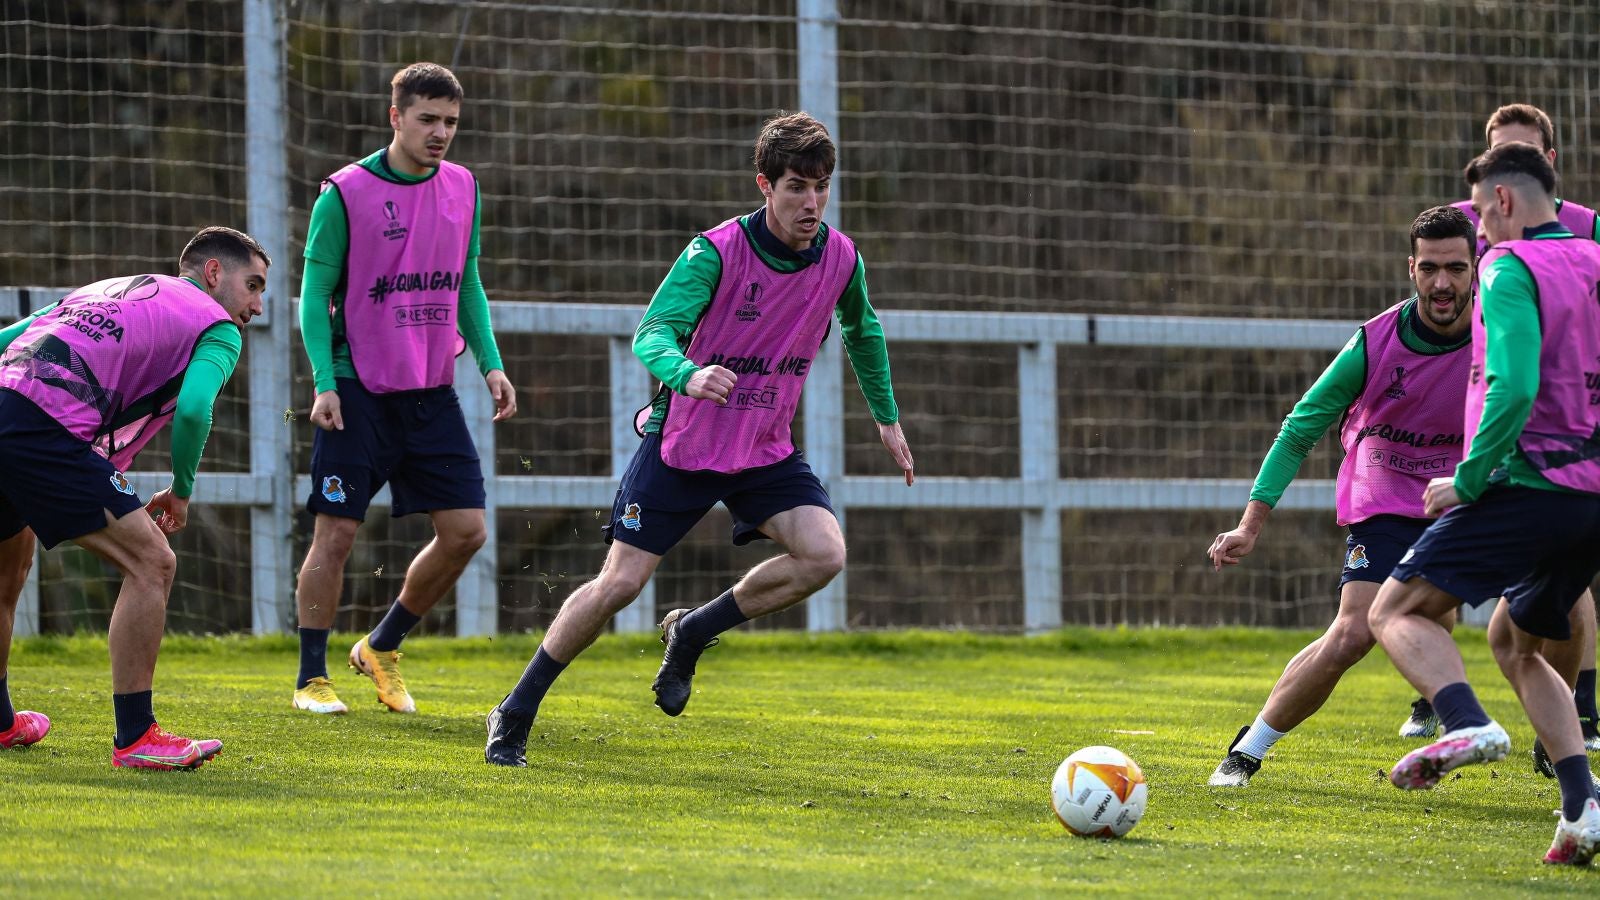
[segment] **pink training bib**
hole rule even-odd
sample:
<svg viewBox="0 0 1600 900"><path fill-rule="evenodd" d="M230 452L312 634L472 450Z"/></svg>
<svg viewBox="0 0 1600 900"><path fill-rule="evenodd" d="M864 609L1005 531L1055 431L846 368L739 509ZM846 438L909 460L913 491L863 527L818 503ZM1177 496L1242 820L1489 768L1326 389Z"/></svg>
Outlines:
<svg viewBox="0 0 1600 900"><path fill-rule="evenodd" d="M673 394L662 429L661 457L674 468L733 473L778 462L794 453L790 427L810 366L829 328L830 317L856 269L858 253L852 241L839 230L830 230L821 261L789 274L769 267L759 256L736 217L703 234L721 254L722 272L718 286L685 354L700 366L721 365L737 375L737 382L726 406Z"/></svg>
<svg viewBox="0 0 1600 900"><path fill-rule="evenodd" d="M0 386L26 396L76 437L91 443L119 469L127 469L143 446L174 416L178 394L198 340L209 327L231 319L219 303L187 279L163 275L137 275L98 282L72 292L52 311L38 318L15 339L0 358Z"/></svg>
<svg viewBox="0 0 1600 900"><path fill-rule="evenodd" d="M1434 355L1418 353L1407 347L1400 333L1403 308L1412 303L1414 315L1421 315L1414 301L1404 301L1362 325L1368 370L1363 391L1346 412L1340 431L1344 456L1336 483L1337 523L1346 525L1380 515L1424 517L1422 494L1430 478L1451 476L1463 456L1462 406L1471 359L1466 347Z"/></svg>
<svg viewBox="0 0 1600 900"><path fill-rule="evenodd" d="M377 394L436 387L453 383L459 293L471 237L477 195L475 179L466 168L442 161L434 177L414 184L394 183L353 162L326 179L343 198L349 225L349 248L346 263L345 326L352 362L364 387Z"/></svg>
<svg viewBox="0 0 1600 900"><path fill-rule="evenodd" d="M1542 334L1538 393L1517 445L1531 465L1555 485L1600 495L1600 308L1596 285L1600 282L1600 246L1584 237L1507 241L1495 246L1483 257L1483 271L1503 256L1513 256L1525 265L1534 278ZM1473 363L1466 403L1468 444L1482 418L1487 382L1483 376L1487 350L1485 329L1480 312L1473 320ZM1492 281L1484 283L1480 290L1492 290Z"/></svg>

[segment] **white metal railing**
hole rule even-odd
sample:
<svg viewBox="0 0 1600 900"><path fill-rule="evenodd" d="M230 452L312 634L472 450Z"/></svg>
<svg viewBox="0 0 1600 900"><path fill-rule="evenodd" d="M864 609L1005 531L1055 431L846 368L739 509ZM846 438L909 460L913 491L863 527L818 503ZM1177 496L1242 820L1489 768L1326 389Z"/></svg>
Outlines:
<svg viewBox="0 0 1600 900"><path fill-rule="evenodd" d="M909 490L899 477L845 475L842 416L847 385L838 339L828 341L815 362L804 393L806 457L828 490L847 529L850 509L1009 509L1021 516L1025 627L1034 632L1061 624L1061 511L1071 509L1235 509L1242 504L1251 484L1245 479L1059 479L1057 348L1085 345L1208 348L1339 349L1356 323L1318 320L1258 320L1065 314L988 314L883 310L879 313L892 347L912 342L1010 344L1016 348L1019 376L1020 478L920 477ZM631 340L642 306L503 302L490 304L496 332L606 337L610 346L611 476L493 475L485 479L491 537L463 576L457 592L457 634L493 634L499 609L495 509L610 508L618 480L638 443L632 429L633 411L651 389L648 375L631 353ZM291 430L282 424L282 408L288 405L290 351L274 332L295 316L290 306L249 327L252 361L283 359L283 365L251 365L251 469L243 474L205 474L196 481L195 502L251 506L253 626L258 634L292 627L293 561L287 524L311 488L309 475L289 472ZM469 356L458 360L457 385L481 458L494 465L495 439L488 393ZM809 630L839 630L847 624L843 576L807 602ZM1295 482L1280 501L1279 509L1333 509L1332 481L1304 480ZM64 293L46 289L0 288L0 313L41 306ZM619 631L650 630L655 597L651 588L616 619ZM18 612L18 634L37 630L37 589L31 580ZM135 473L130 477L144 496L165 485L162 473Z"/></svg>

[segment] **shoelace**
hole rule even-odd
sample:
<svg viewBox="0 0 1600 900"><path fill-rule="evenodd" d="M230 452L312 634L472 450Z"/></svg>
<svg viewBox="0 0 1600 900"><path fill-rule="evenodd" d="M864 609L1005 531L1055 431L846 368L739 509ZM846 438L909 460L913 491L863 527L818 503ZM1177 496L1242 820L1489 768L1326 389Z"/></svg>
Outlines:
<svg viewBox="0 0 1600 900"><path fill-rule="evenodd" d="M166 732L158 727L154 732L147 735L144 742L153 742L159 744L179 745L185 749L196 742L192 740Z"/></svg>
<svg viewBox="0 0 1600 900"><path fill-rule="evenodd" d="M689 650L687 641L676 642L666 640L667 648L664 654L663 666L680 674L693 672L699 653L720 643L720 637L714 637L695 650ZM678 632L675 624L673 630L674 636ZM675 654L675 650L681 651Z"/></svg>
<svg viewBox="0 0 1600 900"><path fill-rule="evenodd" d="M392 688L401 691L405 690L404 682L398 670L398 661L402 654L398 652L391 654L378 654L374 651L379 667L389 681Z"/></svg>
<svg viewBox="0 0 1600 900"><path fill-rule="evenodd" d="M331 681L319 680L311 680L306 686L306 691L311 698L319 702L331 702L337 699Z"/></svg>

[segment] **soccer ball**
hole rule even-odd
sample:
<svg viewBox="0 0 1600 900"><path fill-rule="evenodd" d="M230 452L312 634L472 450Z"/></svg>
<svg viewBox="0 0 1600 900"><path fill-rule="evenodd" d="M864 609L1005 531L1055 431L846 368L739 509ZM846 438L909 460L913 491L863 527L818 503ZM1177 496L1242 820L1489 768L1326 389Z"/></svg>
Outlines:
<svg viewBox="0 0 1600 900"><path fill-rule="evenodd" d="M1132 759L1116 749L1106 746L1090 746L1073 753L1058 768L1052 781L1051 800L1056 816L1069 831L1078 836L1111 838L1126 835L1138 822L1146 809L1147 787L1142 771Z"/></svg>

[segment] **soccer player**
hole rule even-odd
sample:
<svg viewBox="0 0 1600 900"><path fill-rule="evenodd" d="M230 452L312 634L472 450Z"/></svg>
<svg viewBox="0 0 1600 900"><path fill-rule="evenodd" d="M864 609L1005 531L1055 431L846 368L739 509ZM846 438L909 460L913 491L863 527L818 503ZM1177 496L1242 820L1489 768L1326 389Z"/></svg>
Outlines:
<svg viewBox="0 0 1600 900"><path fill-rule="evenodd" d="M170 734L157 725L152 706L152 682L177 562L166 536L185 527L197 466L210 430L214 400L236 367L242 348L240 328L260 313L270 259L255 239L232 229L212 226L197 233L179 256L179 277L143 274L91 283L0 333L0 496L0 748L33 744L45 736L51 723L41 712L13 710L6 685L12 622L37 539L49 548L69 539L117 568L124 576L108 629L116 730L112 766L164 769L195 769L222 750L221 740L195 740ZM143 446L171 421L172 483L144 504L123 474Z"/></svg>
<svg viewBox="0 0 1600 900"><path fill-rule="evenodd" d="M693 238L657 290L634 337L634 352L662 385L640 430L643 440L623 477L606 534L611 544L600 574L569 596L519 683L488 715L487 762L524 767L527 734L545 693L562 670L597 637L611 617L638 595L663 557L719 500L732 512L734 544L770 537L787 552L753 568L729 590L700 608L669 611L661 624L666 655L652 687L663 713L678 716L689 699L697 658L722 632L750 619L792 607L828 583L845 565L845 544L827 494L791 440L791 423L812 360L837 316L843 343L885 446L911 485L914 461L898 421L884 336L867 296L864 264L850 237L822 223L837 151L824 125L803 112L767 120L755 142L756 184L766 200L762 209L730 220Z"/></svg>
<svg viewBox="0 0 1600 900"><path fill-rule="evenodd" d="M1381 588L1368 615L1373 634L1402 674L1431 702L1445 730L1442 739L1405 755L1393 768L1389 779L1403 789L1433 787L1445 773L1465 764L1503 759L1511 746L1506 730L1489 718L1471 689L1456 645L1433 618L1460 602L1476 605L1499 596L1489 630L1490 647L1552 759L1561 794L1560 822L1545 863L1585 865L1600 847L1600 808L1569 686L1540 653L1541 645L1571 640L1569 612L1600 569L1600 396L1594 389L1600 352L1600 245L1576 236L1556 219L1554 169L1540 147L1515 141L1493 147L1464 170L1490 251L1481 260L1478 316L1473 316L1473 362L1466 403L1467 452L1452 476L1430 480L1424 498L1428 515L1444 513L1416 542Z"/></svg>
<svg viewBox="0 0 1600 900"><path fill-rule="evenodd" d="M1337 477L1337 521L1349 528L1337 615L1327 631L1290 661L1252 725L1242 727L1208 784L1235 787L1247 786L1271 747L1325 704L1343 674L1374 646L1366 615L1384 577L1429 523L1422 510L1421 493L1431 475L1452 472L1462 453L1461 413L1468 370L1475 231L1465 215L1449 207L1435 207L1420 214L1411 225L1408 269L1416 294L1364 323L1288 415L1260 469L1239 526L1217 536L1207 552L1216 569L1238 564L1252 551L1269 514L1315 444L1337 422L1345 455Z"/></svg>
<svg viewBox="0 0 1600 900"><path fill-rule="evenodd" d="M302 336L315 378L313 482L307 508L315 517L314 534L297 585L301 663L293 699L294 708L325 714L346 713L326 670L327 643L341 596L345 564L372 497L387 482L391 487L393 516L426 512L436 536L411 562L398 597L376 628L351 648L349 665L373 680L379 701L396 712L413 713L416 708L398 669L399 647L406 634L447 593L486 538L484 476L452 383L458 330L472 351L495 404L494 421L504 421L516 412L515 390L505 374L490 323L488 301L479 276L479 190L469 170L444 160L458 126L463 90L451 71L430 63L415 63L393 76L389 120L394 132L390 145L329 175L313 208L307 235L300 313Z"/></svg>
<svg viewBox="0 0 1600 900"><path fill-rule="evenodd" d="M1499 107L1485 123L1486 150L1507 142L1521 141L1539 147L1554 168L1557 155L1552 121L1540 108L1528 104L1513 104ZM1579 640L1560 649L1575 656L1570 660L1560 660L1559 671L1570 680L1575 669L1574 697L1587 750L1600 750L1600 715L1596 703L1596 640ZM1600 221L1594 211L1578 204L1556 199L1557 219L1573 235L1600 241ZM1438 720L1423 698L1413 705L1413 718L1401 727L1402 736L1432 736ZM1596 610L1593 593L1586 591L1574 609L1574 625L1581 629L1577 637L1596 634ZM1535 770L1547 777L1555 777L1551 761L1541 742L1536 740L1531 751ZM1476 229L1479 221L1470 199L1453 205L1466 213ZM1480 256L1489 248L1481 239L1477 248Z"/></svg>
<svg viewBox="0 0 1600 900"><path fill-rule="evenodd" d="M1554 142L1554 126L1547 114L1538 107L1528 104L1512 104L1499 107L1487 120L1485 126L1486 150L1504 143L1525 142L1540 148L1554 168L1557 152ZM1600 222L1595 211L1578 204L1556 199L1557 220L1570 232L1577 236L1600 241ZM1480 221L1470 199L1457 202L1454 206L1466 213L1476 229ZM1488 249L1488 243L1480 238L1478 249L1480 255Z"/></svg>

